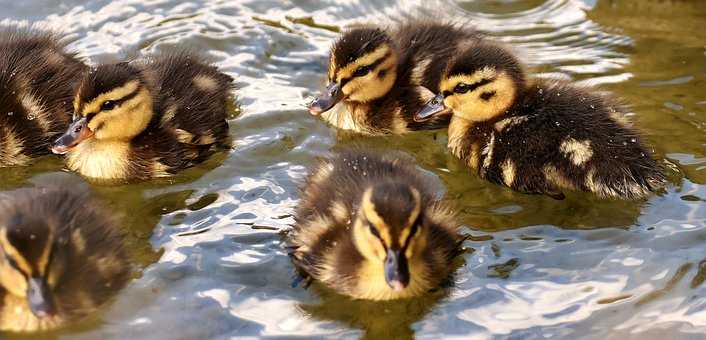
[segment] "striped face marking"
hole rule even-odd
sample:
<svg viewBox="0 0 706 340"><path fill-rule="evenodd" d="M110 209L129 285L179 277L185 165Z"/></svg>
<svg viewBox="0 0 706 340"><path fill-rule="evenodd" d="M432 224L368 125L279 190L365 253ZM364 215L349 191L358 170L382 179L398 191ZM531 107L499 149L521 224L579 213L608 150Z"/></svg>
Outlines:
<svg viewBox="0 0 706 340"><path fill-rule="evenodd" d="M344 97L350 100L360 102L367 102L384 96L392 87L396 79L396 68L397 56L391 47L387 44L382 44L374 50L356 59L339 69L337 69L333 65L329 71L329 78L330 82L339 84Z"/></svg>
<svg viewBox="0 0 706 340"><path fill-rule="evenodd" d="M128 141L146 128L153 115L152 106L152 99L148 90L137 80L133 80L98 96L88 102L82 102L80 92L74 100L75 120L85 118L88 127L96 139Z"/></svg>
<svg viewBox="0 0 706 340"><path fill-rule="evenodd" d="M455 115L471 121L479 122L503 115L515 99L516 93L516 85L508 74L504 72L499 72L493 67L486 66L470 75L466 74L454 75L442 80L440 86L444 99L444 105L452 109Z"/></svg>

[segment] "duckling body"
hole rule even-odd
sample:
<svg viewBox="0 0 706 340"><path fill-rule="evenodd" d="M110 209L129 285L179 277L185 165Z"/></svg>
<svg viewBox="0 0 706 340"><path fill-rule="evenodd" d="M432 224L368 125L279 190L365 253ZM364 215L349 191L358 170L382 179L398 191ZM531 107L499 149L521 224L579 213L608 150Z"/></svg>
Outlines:
<svg viewBox="0 0 706 340"><path fill-rule="evenodd" d="M408 159L399 155L388 155L348 150L322 161L313 168L302 191L302 197L296 216L296 223L287 241L292 249L291 258L302 276L314 279L342 294L361 299L386 300L418 296L436 288L448 279L453 271L452 261L459 253L460 238L458 234L459 225L447 205L436 196L439 188L422 175Z"/></svg>
<svg viewBox="0 0 706 340"><path fill-rule="evenodd" d="M592 192L600 197L634 199L641 198L662 187L665 181L663 170L643 143L638 132L631 127L625 116L626 109L610 96L596 94L588 88L581 88L562 81L534 80L526 81L520 63L502 47L487 43L480 44L460 55L450 66L441 84L441 95L426 108L422 114L441 110L440 104L454 111L449 130L449 149L483 178L522 192L545 194L558 199L564 198L563 190L578 190Z"/></svg>
<svg viewBox="0 0 706 340"><path fill-rule="evenodd" d="M330 53L327 90L310 105L310 113L320 116L329 123L339 128L370 135L401 134L417 130L437 129L447 126L449 117L438 116L424 122L416 122L412 117L437 91L440 77L447 62L459 48L469 41L479 40L480 36L476 31L454 25L412 20L390 31L373 27L357 28L347 31L333 46Z"/></svg>
<svg viewBox="0 0 706 340"><path fill-rule="evenodd" d="M233 79L196 56L181 52L160 54L146 61L99 66L84 77L74 99L75 119L68 131L56 141L53 149L55 153L67 153L67 167L89 178L140 180L168 176L202 161L217 147L226 144L228 133L226 110Z"/></svg>
<svg viewBox="0 0 706 340"><path fill-rule="evenodd" d="M50 153L50 143L67 128L71 120L71 100L73 91L79 76L87 68L74 54L66 51L65 43L60 42L56 36L49 32L11 28L0 29L0 167L26 165L35 157Z"/></svg>
<svg viewBox="0 0 706 340"><path fill-rule="evenodd" d="M126 284L130 276L130 269L122 243L122 235L116 225L101 208L94 204L87 193L66 188L27 189L11 192L0 197L0 331L23 332L44 331L57 328L95 312Z"/></svg>

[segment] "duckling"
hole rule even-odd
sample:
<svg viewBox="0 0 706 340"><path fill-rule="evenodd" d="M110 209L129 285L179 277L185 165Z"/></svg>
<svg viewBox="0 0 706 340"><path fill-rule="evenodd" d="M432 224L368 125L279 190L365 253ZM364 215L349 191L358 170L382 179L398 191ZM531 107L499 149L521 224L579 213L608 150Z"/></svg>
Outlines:
<svg viewBox="0 0 706 340"><path fill-rule="evenodd" d="M66 43L60 42L56 34L46 31L10 27L0 29L0 167L26 165L35 157L49 153L51 142L67 128L71 120L71 97L79 76L87 68L73 53L66 50Z"/></svg>
<svg viewBox="0 0 706 340"><path fill-rule="evenodd" d="M324 92L309 105L309 111L314 115L320 115L329 123L339 128L370 135L401 134L416 130L438 129L447 126L450 117L438 115L423 122L414 121L413 116L437 91L441 74L448 59L466 43L480 39L480 33L457 25L422 21L410 21L389 32L378 27L361 27L348 30L332 46L329 59L328 76L329 84ZM341 101L344 105L336 106Z"/></svg>
<svg viewBox="0 0 706 340"><path fill-rule="evenodd" d="M484 179L527 193L545 194L556 199L564 199L564 190L577 190L591 192L602 198L640 199L664 186L665 178L662 167L657 163L637 132L625 117L626 108L611 96L596 93L591 90L560 81L544 80L528 80L519 61L504 47L487 41L469 47L450 63L440 84L440 93L416 115L416 119L423 120L449 110L453 113L448 132L448 148Z"/></svg>
<svg viewBox="0 0 706 340"><path fill-rule="evenodd" d="M114 222L101 207L95 204L87 192L66 187L22 189L0 196L0 331L23 332L45 331L61 327L97 311L99 307L112 298L127 282L130 277L130 267L122 243L122 235Z"/></svg>
<svg viewBox="0 0 706 340"><path fill-rule="evenodd" d="M74 118L66 133L53 142L52 152L66 155L68 168L90 178L108 180L144 180L171 175L206 159L216 147L225 145L228 134L228 124L226 120L226 106L229 99L233 79L194 55L184 52L170 52L155 56L146 61L100 65L86 74L81 81L73 100Z"/></svg>
<svg viewBox="0 0 706 340"><path fill-rule="evenodd" d="M460 252L461 238L458 233L459 226L450 207L437 196L438 188L416 169L411 161L399 155L386 155L348 150L319 162L312 170L302 191L302 198L295 216L296 224L288 237L291 258L303 278L318 280L339 293L359 299L388 300L420 296L448 281L455 267L451 264Z"/></svg>

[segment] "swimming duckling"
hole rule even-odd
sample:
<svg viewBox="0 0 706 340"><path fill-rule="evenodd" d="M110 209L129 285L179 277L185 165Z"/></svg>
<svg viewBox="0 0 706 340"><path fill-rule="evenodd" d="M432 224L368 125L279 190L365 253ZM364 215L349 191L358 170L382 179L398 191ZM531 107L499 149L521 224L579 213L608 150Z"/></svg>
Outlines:
<svg viewBox="0 0 706 340"><path fill-rule="evenodd" d="M67 165L70 170L76 171L89 178L143 180L170 175L204 160L218 146L225 145L228 134L228 124L226 120L226 107L230 94L233 79L194 55L182 52L160 54L145 62L126 62L98 66L84 76L74 97L74 121L63 136L55 141L52 151L58 154L67 154Z"/></svg>
<svg viewBox="0 0 706 340"><path fill-rule="evenodd" d="M451 263L459 253L461 238L458 233L459 227L449 207L437 196L438 188L418 171L412 162L399 156L353 151L346 151L323 161L313 168L302 191L302 197L296 215L296 224L288 239L293 261L302 276L317 280L342 294L361 299L388 300L418 296L436 288L449 279L454 267Z"/></svg>
<svg viewBox="0 0 706 340"><path fill-rule="evenodd" d="M453 54L467 42L481 39L477 31L450 24L443 24L420 21L410 21L390 32L374 27L355 28L348 31L332 46L329 59L328 76L329 84L324 92L309 105L309 111L315 115L320 115L328 122L336 127L370 135L401 134L416 130L438 129L447 126L449 117L440 115L423 122L416 122L412 116L435 94L444 67ZM340 101L344 104L334 108Z"/></svg>
<svg viewBox="0 0 706 340"><path fill-rule="evenodd" d="M130 270L118 226L91 199L85 191L78 191L67 188L19 189L0 196L0 331L24 332L43 331L58 328L94 312L126 284L130 276Z"/></svg>
<svg viewBox="0 0 706 340"><path fill-rule="evenodd" d="M665 180L663 170L643 144L637 131L630 126L624 115L627 110L614 99L561 81L539 80L526 80L522 66L510 52L495 44L484 42L470 47L451 62L440 84L440 93L416 116L420 121L449 109L454 113L449 128L448 148L485 179L523 192L545 194L557 199L564 199L563 190L579 190L592 192L603 198L639 199L664 186Z"/></svg>
<svg viewBox="0 0 706 340"><path fill-rule="evenodd" d="M56 35L50 32L31 29L9 28L0 28L0 167L26 165L35 157L49 153L51 142L68 127L71 119L71 98L78 76L87 68L73 53L66 51L66 44L59 41Z"/></svg>

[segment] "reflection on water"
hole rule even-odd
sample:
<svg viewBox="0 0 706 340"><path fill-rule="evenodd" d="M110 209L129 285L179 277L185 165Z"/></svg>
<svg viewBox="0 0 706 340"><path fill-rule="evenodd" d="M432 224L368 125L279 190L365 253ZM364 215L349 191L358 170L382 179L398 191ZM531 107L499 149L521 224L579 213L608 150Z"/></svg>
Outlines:
<svg viewBox="0 0 706 340"><path fill-rule="evenodd" d="M237 81L240 116L231 120L234 149L171 179L151 183L93 187L121 218L129 236L129 247L141 273L104 313L46 338L124 338L128 336L161 339L240 336L365 337L537 338L541 337L632 338L699 337L706 329L706 244L706 132L706 53L706 8L700 1L532 0L481 1L313 1L121 0L67 1L35 0L28 3L3 0L3 25L27 19L65 30L73 48L92 63L129 58L165 48L185 46L204 51ZM671 184L664 194L642 202L600 201L581 193L570 194L564 201L516 193L478 179L446 151L446 132L438 131L399 137L366 138L334 131L307 113L303 103L323 85L328 48L341 26L370 22L388 23L407 16L433 16L475 25L493 38L508 44L542 77L561 77L599 86L624 98L634 111L632 118L668 167ZM297 203L297 184L314 158L336 148L353 144L386 149L399 149L414 155L423 169L440 178L473 236L465 244L470 250L451 290L416 300L386 303L351 301L315 286L307 289L291 287L293 270L281 244L282 234L293 221L291 214ZM28 168L0 169L1 189L59 180L80 180L61 171L61 161L47 156Z"/></svg>

